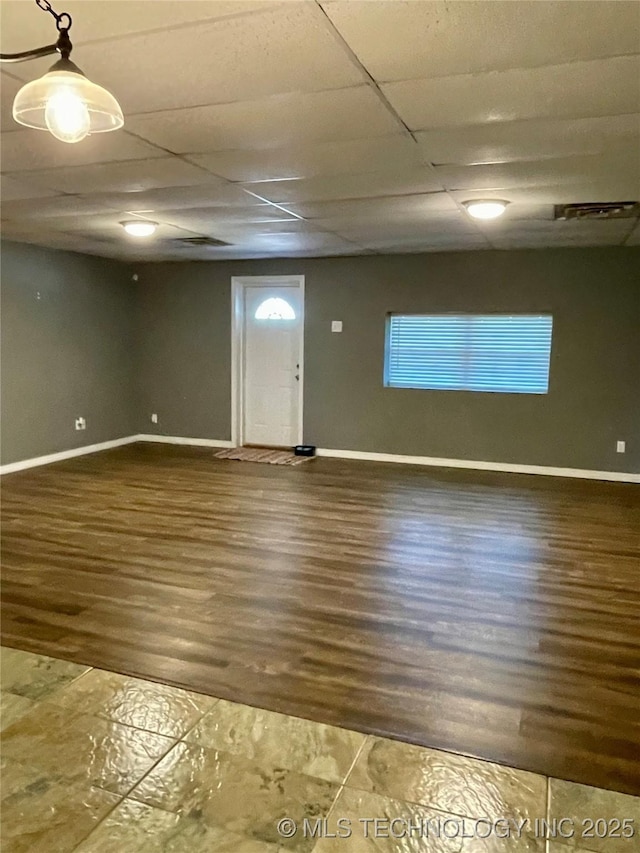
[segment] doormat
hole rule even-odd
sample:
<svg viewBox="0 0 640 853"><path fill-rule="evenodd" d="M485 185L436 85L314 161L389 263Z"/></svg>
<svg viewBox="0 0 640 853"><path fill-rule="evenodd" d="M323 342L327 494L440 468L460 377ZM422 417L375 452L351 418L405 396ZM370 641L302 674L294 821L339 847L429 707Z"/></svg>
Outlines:
<svg viewBox="0 0 640 853"><path fill-rule="evenodd" d="M301 456L296 456L293 452L286 450L263 448L238 447L219 451L214 454L215 458L281 465L298 465L308 461L315 457Z"/></svg>

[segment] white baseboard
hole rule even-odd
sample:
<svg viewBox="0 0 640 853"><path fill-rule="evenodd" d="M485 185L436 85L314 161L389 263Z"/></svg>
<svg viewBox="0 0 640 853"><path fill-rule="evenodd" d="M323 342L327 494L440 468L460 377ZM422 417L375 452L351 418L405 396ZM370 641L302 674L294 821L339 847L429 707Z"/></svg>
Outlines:
<svg viewBox="0 0 640 853"><path fill-rule="evenodd" d="M318 456L368 461L389 462L424 466L530 474L549 476L636 483L640 483L640 474L612 471L603 471L469 460L346 450L317 448ZM163 443L167 444L219 448L231 448L235 444L230 440L207 439L147 434L137 434L117 439L7 464L0 466L0 475L6 474L138 442Z"/></svg>
<svg viewBox="0 0 640 853"><path fill-rule="evenodd" d="M139 438L134 435L125 437L91 445L84 446L37 457L6 464L0 466L0 475L7 474L72 458L118 447L136 442Z"/></svg>
<svg viewBox="0 0 640 853"><path fill-rule="evenodd" d="M518 464L431 457L332 449L317 448L318 456L370 461L388 462L437 467L453 468L542 475L549 476L640 483L640 474L612 471L603 471Z"/></svg>
<svg viewBox="0 0 640 853"><path fill-rule="evenodd" d="M148 434L139 434L133 437L135 441L145 442L162 443L177 445L183 445L222 448L231 448L235 446L230 440L205 439Z"/></svg>

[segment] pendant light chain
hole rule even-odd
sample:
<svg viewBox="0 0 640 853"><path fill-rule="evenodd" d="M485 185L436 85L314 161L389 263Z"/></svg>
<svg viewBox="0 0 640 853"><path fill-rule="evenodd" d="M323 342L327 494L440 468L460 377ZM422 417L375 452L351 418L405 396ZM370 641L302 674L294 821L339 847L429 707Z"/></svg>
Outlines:
<svg viewBox="0 0 640 853"><path fill-rule="evenodd" d="M35 0L37 6L42 10L47 12L53 16L56 21L56 26L59 32L68 32L72 25L72 19L70 14L65 12L59 14L54 11L49 0Z"/></svg>

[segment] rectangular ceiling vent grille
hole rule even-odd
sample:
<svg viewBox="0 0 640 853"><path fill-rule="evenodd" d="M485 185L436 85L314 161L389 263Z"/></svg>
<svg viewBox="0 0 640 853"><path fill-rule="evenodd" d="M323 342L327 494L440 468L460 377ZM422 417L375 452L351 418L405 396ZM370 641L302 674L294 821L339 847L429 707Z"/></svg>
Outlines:
<svg viewBox="0 0 640 853"><path fill-rule="evenodd" d="M640 216L640 203L631 201L623 202L579 203L560 205L555 205L555 220L602 220L634 218Z"/></svg>
<svg viewBox="0 0 640 853"><path fill-rule="evenodd" d="M232 244L219 239L206 236L193 236L195 237L177 238L174 242L180 245L187 246L204 247L215 247L228 246Z"/></svg>

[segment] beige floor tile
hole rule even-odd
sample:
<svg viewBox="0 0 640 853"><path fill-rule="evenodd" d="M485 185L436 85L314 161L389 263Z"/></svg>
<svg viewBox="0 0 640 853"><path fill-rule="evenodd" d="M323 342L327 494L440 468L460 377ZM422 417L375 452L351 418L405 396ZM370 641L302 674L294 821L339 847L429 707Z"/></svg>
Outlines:
<svg viewBox="0 0 640 853"><path fill-rule="evenodd" d="M35 705L34 701L18 695L9 693L0 692L0 731L11 725L32 709Z"/></svg>
<svg viewBox="0 0 640 853"><path fill-rule="evenodd" d="M1 749L4 757L35 766L48 773L58 772L62 767L67 774L86 779L87 784L125 795L159 759L174 745L174 740L149 732L138 730L70 709L62 708L43 702L4 731L1 736Z"/></svg>
<svg viewBox="0 0 640 853"><path fill-rule="evenodd" d="M182 816L145 805L132 800L124 800L77 849L76 853L278 853L279 847L235 834L222 829L209 827L201 819Z"/></svg>
<svg viewBox="0 0 640 853"><path fill-rule="evenodd" d="M570 847L603 853L633 853L640 848L640 798L560 780L550 778L550 796L549 817L551 821L566 818L573 823L574 837L562 840L563 844ZM633 838L619 837L627 832L620 824L626 819L634 829Z"/></svg>
<svg viewBox="0 0 640 853"><path fill-rule="evenodd" d="M212 709L185 738L188 742L265 762L334 782L343 782L365 740L366 736L350 731L222 700Z"/></svg>
<svg viewBox="0 0 640 853"><path fill-rule="evenodd" d="M78 709L86 713L94 714L119 723L177 739L181 737L216 703L216 699L169 686L94 669L50 697L49 701L62 706Z"/></svg>
<svg viewBox="0 0 640 853"><path fill-rule="evenodd" d="M305 816L313 818L326 815L339 790L339 786L323 780L223 752L181 742L153 769L131 793L130 797L154 806L200 819L208 826L221 828L262 841L276 844L281 842L276 829L278 820L288 815L298 821ZM282 843L287 849L310 851L314 840L295 838Z"/></svg>
<svg viewBox="0 0 640 853"><path fill-rule="evenodd" d="M477 822L473 819L465 819L465 829L466 837L462 839L461 853L546 853L546 843L542 829L539 837L533 832L523 829L520 833L515 825L511 824L509 830L504 829L501 822L491 827L484 821Z"/></svg>
<svg viewBox="0 0 640 853"><path fill-rule="evenodd" d="M473 827L467 819L449 814L418 804L412 804L371 793L344 787L333 808L325 829L325 837L317 842L312 853L395 853L465 853L469 850L496 853L524 853L535 848L512 843L508 846L471 847ZM304 824L298 830L304 832ZM331 833L339 837L330 838ZM537 849L542 853L543 847Z"/></svg>
<svg viewBox="0 0 640 853"><path fill-rule="evenodd" d="M0 831L3 853L70 853L77 845L119 801L118 796L88 784L84 775L75 776L54 772L48 772L4 758L2 762L2 818Z"/></svg>
<svg viewBox="0 0 640 853"><path fill-rule="evenodd" d="M52 693L89 670L89 667L9 648L3 647L0 651L0 681L2 690L34 700L44 699Z"/></svg>
<svg viewBox="0 0 640 853"><path fill-rule="evenodd" d="M584 847L578 847L555 841L549 841L547 853L593 853L593 852ZM635 853L635 848L629 846L629 851Z"/></svg>
<svg viewBox="0 0 640 853"><path fill-rule="evenodd" d="M529 832L533 831L533 821L546 815L547 781L544 777L491 763L384 739L369 739L347 780L347 785L396 799L419 803L447 812L472 818L507 819L513 821L528 821Z"/></svg>

